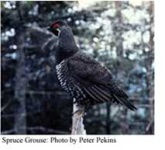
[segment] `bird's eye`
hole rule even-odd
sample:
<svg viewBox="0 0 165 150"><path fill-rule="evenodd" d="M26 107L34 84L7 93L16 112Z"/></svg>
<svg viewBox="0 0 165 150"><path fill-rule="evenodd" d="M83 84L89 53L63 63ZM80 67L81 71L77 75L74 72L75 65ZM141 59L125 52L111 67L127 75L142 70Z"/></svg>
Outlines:
<svg viewBox="0 0 165 150"><path fill-rule="evenodd" d="M53 28L57 29L58 28L61 26L57 23L53 25Z"/></svg>

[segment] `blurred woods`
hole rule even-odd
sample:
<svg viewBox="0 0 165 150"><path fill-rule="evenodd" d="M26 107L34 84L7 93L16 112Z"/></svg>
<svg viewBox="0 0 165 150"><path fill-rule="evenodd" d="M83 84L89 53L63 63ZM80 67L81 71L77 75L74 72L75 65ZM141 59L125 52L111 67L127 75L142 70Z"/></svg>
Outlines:
<svg viewBox="0 0 165 150"><path fill-rule="evenodd" d="M81 49L109 68L113 74L115 78L119 81L130 97L130 101L138 108L135 113L121 106L106 104L102 104L88 108L84 122L88 134L154 134L154 2L140 2L136 3L130 2L122 2L118 1L114 2L96 2L91 4L79 2L56 1L52 2L36 1L28 1L16 2L6 1L1 3L1 69L2 73L1 78L1 126L2 134L70 134L71 129L72 107L72 100L70 96L62 90L56 77L55 66L56 61L54 55L56 48L56 44L57 38L51 35L44 27L50 25L54 20L61 19L65 20L72 27L77 43Z"/></svg>

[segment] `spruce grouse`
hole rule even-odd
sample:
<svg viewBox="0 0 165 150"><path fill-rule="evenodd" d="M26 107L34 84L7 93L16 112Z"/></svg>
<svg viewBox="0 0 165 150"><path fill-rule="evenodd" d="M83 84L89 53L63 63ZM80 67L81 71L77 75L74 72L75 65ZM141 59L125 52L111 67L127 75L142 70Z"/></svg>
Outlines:
<svg viewBox="0 0 165 150"><path fill-rule="evenodd" d="M72 30L65 21L58 20L53 23L49 28L49 29L54 35L58 36L58 46L56 50L56 55L55 53L57 64L56 69L58 78L63 89L67 91L75 99L78 104L83 106L94 105L99 103L110 102L115 102L124 105L131 110L136 110L135 106L130 103L128 99L128 95L119 87L112 77L111 73L108 69L92 58L88 56L79 49L76 44Z"/></svg>

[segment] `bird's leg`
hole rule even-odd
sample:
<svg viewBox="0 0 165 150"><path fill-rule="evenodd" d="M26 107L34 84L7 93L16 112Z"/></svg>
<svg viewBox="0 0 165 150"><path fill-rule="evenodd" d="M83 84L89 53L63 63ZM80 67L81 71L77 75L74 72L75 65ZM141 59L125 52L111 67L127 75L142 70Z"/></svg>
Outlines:
<svg viewBox="0 0 165 150"><path fill-rule="evenodd" d="M78 109L74 109L73 107L73 111L72 116L77 113L82 114L84 117L85 113L85 106L84 106L80 104L79 103L76 99L74 99L73 104L75 107L75 108L78 107Z"/></svg>
<svg viewBox="0 0 165 150"><path fill-rule="evenodd" d="M74 104L77 105L78 105L79 109L75 109L72 114L73 117L76 113L77 114L82 115L82 118L85 114L85 108L84 107L79 105L76 103Z"/></svg>

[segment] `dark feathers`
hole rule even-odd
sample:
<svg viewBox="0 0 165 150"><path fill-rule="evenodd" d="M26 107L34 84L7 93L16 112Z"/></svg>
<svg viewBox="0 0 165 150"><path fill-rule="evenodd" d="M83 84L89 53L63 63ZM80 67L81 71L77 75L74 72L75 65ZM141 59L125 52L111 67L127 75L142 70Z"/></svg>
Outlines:
<svg viewBox="0 0 165 150"><path fill-rule="evenodd" d="M101 65L96 61L92 58L79 51L74 55L72 57L68 58L66 62L68 67L68 70L70 74L74 79L74 80L77 84L83 91L90 101L92 105L99 103L108 102L114 102L119 103L128 107L129 109L133 110L137 109L128 101L128 96L113 80L111 72ZM83 104L83 100L79 103ZM86 102L85 99L84 102Z"/></svg>
<svg viewBox="0 0 165 150"><path fill-rule="evenodd" d="M56 68L59 81L60 81L61 85L66 91L70 93L73 98L75 98L78 103L78 104L85 105L94 105L99 103L110 102L114 102L119 103L126 106L128 108L132 110L133 110L137 109L129 102L127 94L114 82L111 72L108 69L92 58L80 51L76 44L71 28L64 22L60 21L61 22L57 21L50 26L51 30L56 35L58 35L59 41L58 47L56 51L56 56L57 64Z"/></svg>

